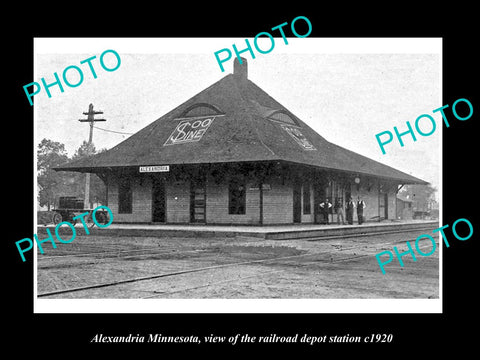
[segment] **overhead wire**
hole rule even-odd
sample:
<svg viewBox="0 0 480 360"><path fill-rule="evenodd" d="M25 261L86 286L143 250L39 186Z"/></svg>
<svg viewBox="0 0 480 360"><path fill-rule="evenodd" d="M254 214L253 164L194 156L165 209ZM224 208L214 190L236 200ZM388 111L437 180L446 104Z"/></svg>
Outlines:
<svg viewBox="0 0 480 360"><path fill-rule="evenodd" d="M103 131L115 133L119 134L128 135L133 135L133 133L122 132L111 130L106 129L95 126L92 126L95 128Z"/></svg>

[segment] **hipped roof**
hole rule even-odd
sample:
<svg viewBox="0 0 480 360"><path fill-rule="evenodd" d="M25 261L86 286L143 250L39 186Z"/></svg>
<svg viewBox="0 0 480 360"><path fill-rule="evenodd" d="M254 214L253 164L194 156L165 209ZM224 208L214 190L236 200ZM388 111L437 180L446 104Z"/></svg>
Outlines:
<svg viewBox="0 0 480 360"><path fill-rule="evenodd" d="M374 176L408 183L427 184L427 182L329 142L246 77L246 59L240 67L236 59L236 68L233 74L229 74L109 150L99 154L67 163L56 168L56 170L92 172L99 172L108 168L156 165L198 164L263 161L282 161L306 165L320 168ZM208 104L217 115L199 141L165 145L167 140L184 117L187 110L198 104ZM284 124L299 130L303 136L316 150L308 150L299 145L291 135L282 127L282 122L271 118L277 111L289 116L296 124Z"/></svg>

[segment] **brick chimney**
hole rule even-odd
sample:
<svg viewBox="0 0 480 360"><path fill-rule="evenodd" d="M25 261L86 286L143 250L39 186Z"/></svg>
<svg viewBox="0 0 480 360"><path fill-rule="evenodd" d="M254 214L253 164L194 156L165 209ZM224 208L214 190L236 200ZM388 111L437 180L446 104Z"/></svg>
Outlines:
<svg viewBox="0 0 480 360"><path fill-rule="evenodd" d="M247 61L246 59L242 57L241 60L242 60L242 64L240 64L238 57L235 57L234 62L233 69L233 73L236 78L240 80L247 80L248 76L248 68Z"/></svg>

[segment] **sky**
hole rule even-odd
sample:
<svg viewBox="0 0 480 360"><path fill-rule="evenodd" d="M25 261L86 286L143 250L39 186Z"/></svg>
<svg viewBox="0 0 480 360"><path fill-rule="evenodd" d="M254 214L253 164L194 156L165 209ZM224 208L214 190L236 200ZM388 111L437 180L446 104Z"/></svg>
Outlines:
<svg viewBox="0 0 480 360"><path fill-rule="evenodd" d="M279 38L275 38L275 46L269 54L261 54L254 50L255 59L248 52L241 54L248 60L248 78L329 141L429 182L439 190L441 185L441 114L431 112L442 106L441 51L441 39L397 38L364 39L330 38L288 38L288 46ZM78 87L64 86L63 94L56 85L50 88L51 98L47 96L44 89L34 97L35 131L35 148L44 137L65 144L69 157L89 137L89 124L77 121L85 118L90 103L104 114L95 116L108 121L95 123L93 141L97 150L114 146L233 71L233 58L224 63L225 72L221 71L213 52L236 45L240 49L244 47L245 38L211 38L201 39L179 38L36 38L34 44L34 82L44 78L47 84L54 81L54 71L61 78L65 68L74 64L83 70L84 79ZM431 115L436 121L436 130L432 135L424 137L416 134L417 142L408 135L403 137L404 148L396 140L385 146L386 154L382 153L374 135L387 130L392 132L395 125L401 132L407 130L407 120L414 127L416 119L423 114ZM122 62L116 71L104 71L99 62L100 54L109 49L116 50ZM107 67L114 67L117 61L110 52L103 57ZM433 126L424 118L418 125L426 134ZM98 77L93 77L88 65L80 62L95 55L91 62ZM79 82L75 70L69 70L68 79L73 83ZM260 49L270 47L259 42Z"/></svg>

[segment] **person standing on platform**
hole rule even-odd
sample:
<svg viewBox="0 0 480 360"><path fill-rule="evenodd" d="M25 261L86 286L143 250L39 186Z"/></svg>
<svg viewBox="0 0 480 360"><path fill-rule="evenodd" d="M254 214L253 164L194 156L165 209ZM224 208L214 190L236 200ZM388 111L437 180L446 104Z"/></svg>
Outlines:
<svg viewBox="0 0 480 360"><path fill-rule="evenodd" d="M327 199L323 202L319 204L322 215L323 213L324 219L324 224L329 224L329 215L330 209L332 206L332 204L330 203L328 198L325 198Z"/></svg>
<svg viewBox="0 0 480 360"><path fill-rule="evenodd" d="M349 199L346 205L346 216L347 222L349 225L353 225L353 216L355 205L351 197L349 197Z"/></svg>
<svg viewBox="0 0 480 360"><path fill-rule="evenodd" d="M363 211L366 207L366 203L358 197L357 206L358 224L360 225L364 222Z"/></svg>
<svg viewBox="0 0 480 360"><path fill-rule="evenodd" d="M340 222L340 218L342 219L341 222L343 226L345 224L343 210L342 201L341 203L340 198L336 198L334 208L334 210L337 215L337 223L339 226Z"/></svg>

